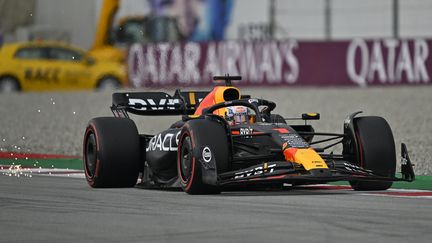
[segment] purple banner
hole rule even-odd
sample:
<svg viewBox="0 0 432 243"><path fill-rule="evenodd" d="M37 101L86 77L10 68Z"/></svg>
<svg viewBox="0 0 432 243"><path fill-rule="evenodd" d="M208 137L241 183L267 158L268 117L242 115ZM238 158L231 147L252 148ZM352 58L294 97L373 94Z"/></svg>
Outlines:
<svg viewBox="0 0 432 243"><path fill-rule="evenodd" d="M349 86L394 85L406 85L431 84L432 60L429 51L432 47L432 40L420 39L405 40L393 39L383 39L371 40L355 39L350 41L319 42L290 40L284 41L251 42L231 41L200 43L189 42L185 43L133 44L130 49L128 57L129 79L132 86L137 87L196 86L206 86L213 85L212 76L225 74L240 75L244 78L237 85L246 86L333 86L340 85Z"/></svg>

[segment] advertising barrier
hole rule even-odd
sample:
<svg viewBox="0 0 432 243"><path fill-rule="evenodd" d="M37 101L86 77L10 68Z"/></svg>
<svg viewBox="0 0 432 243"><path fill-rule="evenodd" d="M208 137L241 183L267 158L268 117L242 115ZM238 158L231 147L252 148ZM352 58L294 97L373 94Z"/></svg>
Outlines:
<svg viewBox="0 0 432 243"><path fill-rule="evenodd" d="M228 41L199 43L195 42L177 43L135 44L129 48L128 57L128 67L129 81L133 87L200 86L208 86L213 85L212 76L228 74L233 75L240 75L244 78L237 85L246 86L357 86L363 87L380 85L385 86L431 84L432 60L430 51L432 47L432 40L424 39L379 39L373 40L355 39L347 41L334 41L330 42L312 41L300 41L295 39L283 41L264 41L258 42Z"/></svg>

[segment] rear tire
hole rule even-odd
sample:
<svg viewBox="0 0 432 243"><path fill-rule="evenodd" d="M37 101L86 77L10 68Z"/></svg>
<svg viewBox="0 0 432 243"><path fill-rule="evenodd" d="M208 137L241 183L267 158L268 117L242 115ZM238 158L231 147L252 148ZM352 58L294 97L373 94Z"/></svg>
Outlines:
<svg viewBox="0 0 432 243"><path fill-rule="evenodd" d="M18 80L10 76L7 76L0 78L0 93L10 93L17 92L21 90Z"/></svg>
<svg viewBox="0 0 432 243"><path fill-rule="evenodd" d="M110 187L114 188L119 187L133 187L137 182L139 170L140 152L140 145L138 132L136 126L132 120L124 118L109 117L93 118L89 123L84 136L83 149L83 157L85 174L87 181L90 186L95 188Z"/></svg>
<svg viewBox="0 0 432 243"><path fill-rule="evenodd" d="M227 172L229 159L228 141L224 127L216 122L202 119L189 120L183 127L180 137L178 149L178 164L177 164L181 187L187 194L215 194L220 193L220 189L218 186L205 184L202 178L202 157L203 151L199 151L202 147L207 147L211 150L211 155L215 157L217 173Z"/></svg>
<svg viewBox="0 0 432 243"><path fill-rule="evenodd" d="M381 117L373 116L366 117L359 117L353 119L356 136L359 146L358 150L359 166L371 170L377 175L389 177L394 177L396 169L396 156L394 138L390 127L386 120ZM369 191L374 190L385 190L391 187L393 182L383 181L350 181L351 186L355 190Z"/></svg>

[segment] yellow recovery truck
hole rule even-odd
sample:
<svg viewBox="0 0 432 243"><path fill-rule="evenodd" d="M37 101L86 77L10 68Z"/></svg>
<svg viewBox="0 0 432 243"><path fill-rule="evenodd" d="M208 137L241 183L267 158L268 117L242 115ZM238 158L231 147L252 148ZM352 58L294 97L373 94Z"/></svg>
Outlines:
<svg viewBox="0 0 432 243"><path fill-rule="evenodd" d="M90 55L94 57L98 60L105 59L114 60L123 63L125 62L126 51L125 48L129 45L137 42L142 43L168 41L179 41L182 37L177 26L177 22L175 18L168 16L157 16L153 14L146 16L128 16L121 18L117 26L114 29L114 18L120 7L122 0L103 0L103 2L93 45L89 51Z"/></svg>

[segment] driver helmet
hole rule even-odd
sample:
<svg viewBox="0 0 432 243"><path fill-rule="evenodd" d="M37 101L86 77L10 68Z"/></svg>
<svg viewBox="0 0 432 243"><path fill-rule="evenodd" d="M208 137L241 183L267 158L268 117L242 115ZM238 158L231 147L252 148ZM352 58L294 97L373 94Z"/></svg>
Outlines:
<svg viewBox="0 0 432 243"><path fill-rule="evenodd" d="M249 111L247 107L243 106L229 106L231 107L227 107L226 115L225 117L229 124L232 125L246 123L250 122L249 121Z"/></svg>

